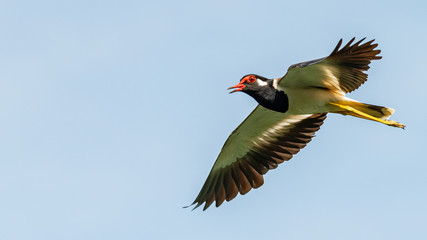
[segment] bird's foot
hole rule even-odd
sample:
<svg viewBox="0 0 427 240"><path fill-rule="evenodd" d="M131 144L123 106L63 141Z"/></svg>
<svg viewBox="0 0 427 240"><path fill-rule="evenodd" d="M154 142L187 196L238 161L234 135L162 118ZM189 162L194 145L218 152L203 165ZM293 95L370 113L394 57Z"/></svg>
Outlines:
<svg viewBox="0 0 427 240"><path fill-rule="evenodd" d="M397 121L385 120L384 124L388 125L389 126L397 127L403 129L405 129L405 125L398 122Z"/></svg>

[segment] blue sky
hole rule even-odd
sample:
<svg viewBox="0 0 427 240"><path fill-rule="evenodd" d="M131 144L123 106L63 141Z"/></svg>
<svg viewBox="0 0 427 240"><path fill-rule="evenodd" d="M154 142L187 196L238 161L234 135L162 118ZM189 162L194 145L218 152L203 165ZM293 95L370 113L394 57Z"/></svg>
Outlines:
<svg viewBox="0 0 427 240"><path fill-rule="evenodd" d="M0 1L0 110L0 239L331 239L423 239L427 237L427 195L426 128L427 80L425 75L427 31L426 1L388 2L355 1L346 3L341 1L156 1ZM206 211L181 209L194 200L228 135L256 106L256 102L245 94L228 95L226 88L237 83L243 74L254 73L271 78L283 75L290 64L327 56L341 37L346 41L354 37L376 39L382 52L383 60L372 62L368 82L349 96L359 101L396 108L392 119L407 124L406 130L388 127L374 122L331 114L313 141L290 161L265 175L265 185L218 208L212 207Z"/></svg>

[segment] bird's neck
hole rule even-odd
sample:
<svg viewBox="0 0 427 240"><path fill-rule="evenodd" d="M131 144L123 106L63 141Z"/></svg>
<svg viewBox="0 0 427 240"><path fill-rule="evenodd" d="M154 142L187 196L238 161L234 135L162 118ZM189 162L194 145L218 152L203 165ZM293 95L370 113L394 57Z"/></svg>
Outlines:
<svg viewBox="0 0 427 240"><path fill-rule="evenodd" d="M260 105L271 110L284 113L288 110L289 106L288 98L286 94L282 91L274 87L271 80L269 84L258 91L253 93L249 93Z"/></svg>

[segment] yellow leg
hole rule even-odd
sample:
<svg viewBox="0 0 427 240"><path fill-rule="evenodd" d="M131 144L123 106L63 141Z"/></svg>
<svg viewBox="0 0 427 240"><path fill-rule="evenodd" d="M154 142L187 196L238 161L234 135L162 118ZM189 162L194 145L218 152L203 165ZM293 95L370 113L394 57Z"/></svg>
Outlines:
<svg viewBox="0 0 427 240"><path fill-rule="evenodd" d="M336 106L351 113L353 113L351 115L363 118L370 120L376 121L387 125L404 129L405 127L405 125L395 121L385 120L375 117L372 116L356 109L350 106L341 104L335 103L330 102L329 104Z"/></svg>

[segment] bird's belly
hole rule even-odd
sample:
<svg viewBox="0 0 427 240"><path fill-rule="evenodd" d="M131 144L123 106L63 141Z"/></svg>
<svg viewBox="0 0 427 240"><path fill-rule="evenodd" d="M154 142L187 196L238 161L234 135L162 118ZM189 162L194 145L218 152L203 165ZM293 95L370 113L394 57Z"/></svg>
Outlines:
<svg viewBox="0 0 427 240"><path fill-rule="evenodd" d="M331 91L332 90L321 88L306 88L304 89L300 88L296 89L290 88L292 89L284 89L284 90L288 97L289 103L289 108L287 113L292 114L309 114L329 112L333 109L333 107L327 103L331 102L335 102L345 98L343 93Z"/></svg>

